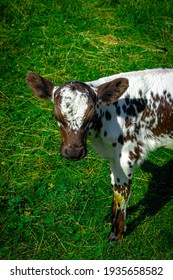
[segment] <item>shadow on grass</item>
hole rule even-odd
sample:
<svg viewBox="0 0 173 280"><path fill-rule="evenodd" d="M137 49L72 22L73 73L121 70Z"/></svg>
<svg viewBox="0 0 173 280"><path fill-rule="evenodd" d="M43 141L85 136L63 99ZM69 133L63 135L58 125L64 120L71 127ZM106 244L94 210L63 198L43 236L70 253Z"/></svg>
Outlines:
<svg viewBox="0 0 173 280"><path fill-rule="evenodd" d="M160 209L170 201L173 196L173 160L172 160L163 166L159 167L151 162L147 161L141 166L142 170L146 171L147 172L152 172L152 179L148 187L148 191L143 199L133 206L128 208L127 216L135 215L137 216L133 221L128 223L127 232L126 231L126 236L133 232L138 225L143 222L146 217L155 215Z"/></svg>

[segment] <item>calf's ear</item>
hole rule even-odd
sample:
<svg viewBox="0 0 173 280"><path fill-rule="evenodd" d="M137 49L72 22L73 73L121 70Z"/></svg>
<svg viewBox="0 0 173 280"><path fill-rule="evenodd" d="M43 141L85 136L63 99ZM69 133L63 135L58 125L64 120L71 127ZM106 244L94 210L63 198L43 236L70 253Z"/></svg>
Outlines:
<svg viewBox="0 0 173 280"><path fill-rule="evenodd" d="M26 76L26 81L29 86L36 96L36 97L45 99L50 98L51 100L52 96L52 91L55 85L51 82L42 77L35 73L28 73Z"/></svg>
<svg viewBox="0 0 173 280"><path fill-rule="evenodd" d="M116 102L122 95L125 92L129 85L128 79L124 78L117 78L110 82L108 82L99 86L98 85L97 91L98 89L98 99L107 104L111 104Z"/></svg>

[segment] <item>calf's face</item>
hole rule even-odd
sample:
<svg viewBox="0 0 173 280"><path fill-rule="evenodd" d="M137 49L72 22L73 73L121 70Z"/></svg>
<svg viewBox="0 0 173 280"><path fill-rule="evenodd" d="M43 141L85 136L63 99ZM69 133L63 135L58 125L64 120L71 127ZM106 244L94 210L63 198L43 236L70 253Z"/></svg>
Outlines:
<svg viewBox="0 0 173 280"><path fill-rule="evenodd" d="M108 83L101 85L96 88L92 88L88 85L84 83L75 81L76 82L66 82L62 87L57 87L51 82L40 76L35 73L27 73L26 80L28 84L38 98L47 98L51 99L54 103L54 116L60 128L61 136L62 140L61 151L62 156L68 159L73 160L79 160L85 157L87 153L86 142L87 135L90 125L94 121L98 121L94 118L95 114L95 108L97 103L102 102L109 104L116 102L128 87L128 80L124 78L116 79Z"/></svg>
<svg viewBox="0 0 173 280"><path fill-rule="evenodd" d="M54 116L60 128L61 135L62 141L61 150L61 154L66 158L72 160L79 160L86 156L87 153L86 142L87 133L89 129L89 126L93 118L95 110L96 96L94 92L90 87L83 83L79 82L69 82L58 88L54 93Z"/></svg>

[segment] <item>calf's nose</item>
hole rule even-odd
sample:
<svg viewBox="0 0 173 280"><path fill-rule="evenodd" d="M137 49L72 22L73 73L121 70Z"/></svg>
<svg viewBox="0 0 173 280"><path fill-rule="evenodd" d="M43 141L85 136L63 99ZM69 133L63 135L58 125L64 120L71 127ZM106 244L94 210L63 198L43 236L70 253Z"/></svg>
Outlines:
<svg viewBox="0 0 173 280"><path fill-rule="evenodd" d="M76 147L63 146L62 148L61 146L61 152L62 156L63 156L68 159L73 160L79 160L86 156L87 152L85 147L84 146Z"/></svg>

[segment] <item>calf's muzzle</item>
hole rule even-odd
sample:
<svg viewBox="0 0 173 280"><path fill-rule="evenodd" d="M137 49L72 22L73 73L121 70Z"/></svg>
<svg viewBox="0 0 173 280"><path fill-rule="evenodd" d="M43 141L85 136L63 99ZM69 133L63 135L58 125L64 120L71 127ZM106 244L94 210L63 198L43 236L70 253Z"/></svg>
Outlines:
<svg viewBox="0 0 173 280"><path fill-rule="evenodd" d="M62 145L61 148L61 155L67 159L72 160L79 160L83 158L87 155L87 150L85 146L83 145L79 146L75 147L77 146L66 145Z"/></svg>

